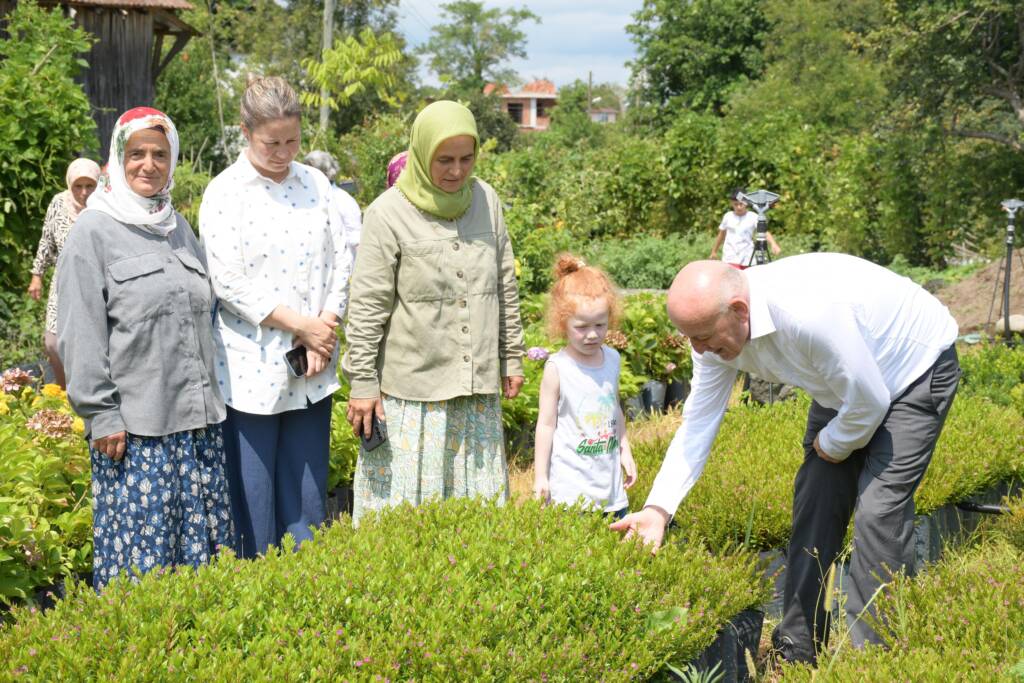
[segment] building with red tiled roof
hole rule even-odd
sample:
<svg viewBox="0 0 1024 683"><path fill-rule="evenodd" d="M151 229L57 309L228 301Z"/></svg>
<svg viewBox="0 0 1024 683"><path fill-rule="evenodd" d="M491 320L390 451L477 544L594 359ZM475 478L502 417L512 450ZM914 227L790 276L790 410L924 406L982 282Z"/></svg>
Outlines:
<svg viewBox="0 0 1024 683"><path fill-rule="evenodd" d="M496 93L502 100L501 107L523 131L546 130L550 124L550 112L557 102L557 87L548 79L537 79L513 91L506 86L489 83L484 88L484 94Z"/></svg>

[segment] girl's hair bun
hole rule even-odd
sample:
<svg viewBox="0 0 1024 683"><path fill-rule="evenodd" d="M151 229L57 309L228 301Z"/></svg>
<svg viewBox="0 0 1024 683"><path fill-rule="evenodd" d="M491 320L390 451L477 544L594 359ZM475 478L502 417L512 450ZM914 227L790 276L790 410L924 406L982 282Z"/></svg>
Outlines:
<svg viewBox="0 0 1024 683"><path fill-rule="evenodd" d="M555 264L554 273L556 281L568 275L579 271L587 265L582 259L568 253L561 253L558 257Z"/></svg>

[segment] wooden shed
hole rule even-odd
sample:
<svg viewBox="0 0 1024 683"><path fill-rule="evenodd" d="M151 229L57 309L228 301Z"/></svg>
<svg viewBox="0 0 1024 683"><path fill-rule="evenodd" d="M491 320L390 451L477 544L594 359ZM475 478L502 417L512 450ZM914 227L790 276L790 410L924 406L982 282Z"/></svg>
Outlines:
<svg viewBox="0 0 1024 683"><path fill-rule="evenodd" d="M197 31L176 16L176 11L192 9L192 4L183 0L39 0L42 6L59 6L81 27L97 38L89 53L83 56L90 66L79 77L92 108L102 155L106 155L116 119L124 111L134 106L153 105L156 78ZM18 0L0 0L0 17L5 16ZM169 40L170 49L165 56L162 51Z"/></svg>

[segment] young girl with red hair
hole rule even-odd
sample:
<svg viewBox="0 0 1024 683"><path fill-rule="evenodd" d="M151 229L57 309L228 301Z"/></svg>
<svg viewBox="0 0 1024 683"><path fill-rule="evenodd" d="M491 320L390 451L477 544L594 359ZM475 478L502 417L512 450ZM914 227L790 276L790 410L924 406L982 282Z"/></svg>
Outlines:
<svg viewBox="0 0 1024 683"><path fill-rule="evenodd" d="M636 481L637 472L626 435L624 418L619 403L620 356L617 352L603 343L619 312L619 298L607 274L568 253L558 258L555 268L556 281L551 291L548 315L549 334L566 341L566 347L549 357L544 370L539 399L539 414L536 432L534 493L537 498L557 503L573 504L582 498L586 504L619 519L629 510L625 490Z"/></svg>

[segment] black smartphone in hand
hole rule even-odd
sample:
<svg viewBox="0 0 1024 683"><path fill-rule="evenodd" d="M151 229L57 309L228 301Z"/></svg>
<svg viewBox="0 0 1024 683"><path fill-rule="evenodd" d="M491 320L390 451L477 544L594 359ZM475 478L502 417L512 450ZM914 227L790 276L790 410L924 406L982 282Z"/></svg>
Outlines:
<svg viewBox="0 0 1024 683"><path fill-rule="evenodd" d="M387 440L387 434L386 425L384 421L378 418L375 410L372 415L371 427L369 435L361 434L361 441L364 450L368 452L377 448Z"/></svg>
<svg viewBox="0 0 1024 683"><path fill-rule="evenodd" d="M308 369L308 364L307 351L305 346L300 344L285 353L285 361L292 375L297 378L304 377Z"/></svg>

